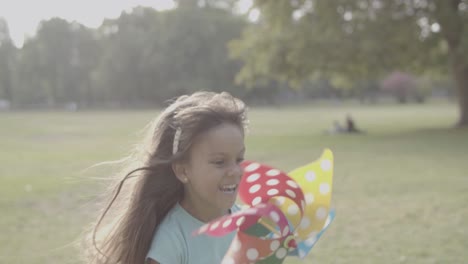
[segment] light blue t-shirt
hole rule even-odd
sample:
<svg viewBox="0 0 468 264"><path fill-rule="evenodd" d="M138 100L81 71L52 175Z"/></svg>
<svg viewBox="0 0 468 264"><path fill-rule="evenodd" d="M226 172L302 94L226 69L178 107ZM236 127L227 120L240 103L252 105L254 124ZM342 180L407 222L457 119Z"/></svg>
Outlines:
<svg viewBox="0 0 468 264"><path fill-rule="evenodd" d="M153 238L151 246L149 251L147 257L155 260L161 264L220 264L232 241L235 236L236 232L220 237L215 237L204 234L196 236L192 235L193 231L199 228L205 224L192 216L182 207L177 203L169 212L159 227ZM239 211L239 207L234 205L230 212Z"/></svg>

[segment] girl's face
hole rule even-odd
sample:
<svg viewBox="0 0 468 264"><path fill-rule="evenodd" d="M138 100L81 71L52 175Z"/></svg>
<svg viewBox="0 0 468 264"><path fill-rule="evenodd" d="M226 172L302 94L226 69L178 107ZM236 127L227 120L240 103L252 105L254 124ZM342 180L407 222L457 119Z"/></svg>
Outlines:
<svg viewBox="0 0 468 264"><path fill-rule="evenodd" d="M203 221L209 221L222 215L226 214L236 201L238 187L243 171L240 164L243 161L245 149L244 142L244 136L242 130L234 124L224 123L207 131L195 138L195 141L191 148L189 155L189 160L179 168L179 172L187 179L185 183L185 196L181 205L195 217Z"/></svg>

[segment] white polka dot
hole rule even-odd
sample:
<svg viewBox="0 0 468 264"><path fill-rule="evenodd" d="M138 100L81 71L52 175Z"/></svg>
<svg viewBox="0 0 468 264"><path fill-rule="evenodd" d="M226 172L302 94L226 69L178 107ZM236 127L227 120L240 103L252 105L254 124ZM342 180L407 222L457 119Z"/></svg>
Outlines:
<svg viewBox="0 0 468 264"><path fill-rule="evenodd" d="M237 226L241 226L244 222L245 221L245 217L243 216L241 217L238 219L237 218L236 224Z"/></svg>
<svg viewBox="0 0 468 264"><path fill-rule="evenodd" d="M286 226L283 231L282 234L284 236L288 235L289 231L289 226Z"/></svg>
<svg viewBox="0 0 468 264"><path fill-rule="evenodd" d="M288 212L288 214L292 215L296 215L299 211L299 209L297 205L295 204L293 204L289 206L287 210Z"/></svg>
<svg viewBox="0 0 468 264"><path fill-rule="evenodd" d="M260 178L260 174L258 173L254 173L247 177L246 181L249 183L251 183L259 179Z"/></svg>
<svg viewBox="0 0 468 264"><path fill-rule="evenodd" d="M199 233L202 233L206 232L209 226L210 225L206 224L204 225L199 229Z"/></svg>
<svg viewBox="0 0 468 264"><path fill-rule="evenodd" d="M261 165L257 163L253 163L249 165L245 168L245 171L250 172L257 170L260 166Z"/></svg>
<svg viewBox="0 0 468 264"><path fill-rule="evenodd" d="M273 211L274 212L270 212L270 216L273 221L278 222L279 222L280 218L280 217L278 213Z"/></svg>
<svg viewBox="0 0 468 264"><path fill-rule="evenodd" d="M316 175L314 171L308 171L305 176L307 180L307 181L311 182L315 180L316 179Z"/></svg>
<svg viewBox="0 0 468 264"><path fill-rule="evenodd" d="M327 183L322 183L321 185L320 183L319 190L322 195L328 194L330 191L330 185Z"/></svg>
<svg viewBox="0 0 468 264"><path fill-rule="evenodd" d="M241 249L242 245L240 241L236 239L236 241L235 239L232 245L232 250L235 252L239 251Z"/></svg>
<svg viewBox="0 0 468 264"><path fill-rule="evenodd" d="M231 218L227 219L227 220L223 222L222 226L225 228L227 227L232 223L232 219Z"/></svg>
<svg viewBox="0 0 468 264"><path fill-rule="evenodd" d="M287 250L284 248L280 248L276 253L276 257L279 259L281 259L285 258L287 254Z"/></svg>
<svg viewBox="0 0 468 264"><path fill-rule="evenodd" d="M266 172L267 177L268 176L276 176L280 174L280 171L276 169L272 169Z"/></svg>
<svg viewBox="0 0 468 264"><path fill-rule="evenodd" d="M278 194L280 192L276 189L271 189L267 191L267 194L271 196Z"/></svg>
<svg viewBox="0 0 468 264"><path fill-rule="evenodd" d="M314 201L314 197L312 193L309 193L305 195L305 199L307 204L312 204Z"/></svg>
<svg viewBox="0 0 468 264"><path fill-rule="evenodd" d="M248 214L253 215L257 213L259 211L255 208L251 208L244 210L244 214Z"/></svg>
<svg viewBox="0 0 468 264"><path fill-rule="evenodd" d="M215 229L219 226L220 222L218 221L214 223L210 226L209 230L210 228L211 231Z"/></svg>
<svg viewBox="0 0 468 264"><path fill-rule="evenodd" d="M254 194L252 193L256 193L259 189L260 191L261 186L260 184L256 184L252 186L251 186L249 190L249 193Z"/></svg>
<svg viewBox="0 0 468 264"><path fill-rule="evenodd" d="M282 197L276 197L275 199L275 203L276 205L280 205L284 204L284 201L286 201L286 198Z"/></svg>
<svg viewBox="0 0 468 264"><path fill-rule="evenodd" d="M317 236L318 234L318 232L317 231L313 231L309 233L308 236L309 238L313 238Z"/></svg>
<svg viewBox="0 0 468 264"><path fill-rule="evenodd" d="M287 183L290 187L294 188L298 188L299 187L297 183L291 180L288 180Z"/></svg>
<svg viewBox="0 0 468 264"><path fill-rule="evenodd" d="M318 220L324 220L327 216L328 211L327 209L323 207L319 207L317 210L315 215Z"/></svg>
<svg viewBox="0 0 468 264"><path fill-rule="evenodd" d="M224 258L221 264L235 264L235 261L232 257L228 256Z"/></svg>
<svg viewBox="0 0 468 264"><path fill-rule="evenodd" d="M306 217L305 217L301 220L300 227L302 229L307 229L310 225L310 220Z"/></svg>
<svg viewBox="0 0 468 264"><path fill-rule="evenodd" d="M278 249L280 245L280 242L277 240L275 240L271 242L270 247L271 250L274 251Z"/></svg>
<svg viewBox="0 0 468 264"><path fill-rule="evenodd" d="M316 243L317 239L315 235L314 237L312 237L306 240L305 243L308 247L314 246L313 245Z"/></svg>
<svg viewBox="0 0 468 264"><path fill-rule="evenodd" d="M254 205L254 206L260 203L261 201L262 203L262 198L261 197L257 197L252 200L252 205Z"/></svg>
<svg viewBox="0 0 468 264"><path fill-rule="evenodd" d="M296 196L295 192L291 190L287 189L286 192L290 197L295 198Z"/></svg>
<svg viewBox="0 0 468 264"><path fill-rule="evenodd" d="M266 184L270 186L273 186L278 184L279 182L279 180L275 179L271 179L267 181Z"/></svg>
<svg viewBox="0 0 468 264"><path fill-rule="evenodd" d="M331 166L331 161L329 160L322 160L320 164L323 171L328 171L330 170L332 165Z"/></svg>
<svg viewBox="0 0 468 264"><path fill-rule="evenodd" d="M257 259L259 255L258 251L256 250L258 249L252 248L247 250L247 258L252 261Z"/></svg>
<svg viewBox="0 0 468 264"><path fill-rule="evenodd" d="M285 201L285 197L278 197L276 198L275 199L275 204L278 205L282 205Z"/></svg>

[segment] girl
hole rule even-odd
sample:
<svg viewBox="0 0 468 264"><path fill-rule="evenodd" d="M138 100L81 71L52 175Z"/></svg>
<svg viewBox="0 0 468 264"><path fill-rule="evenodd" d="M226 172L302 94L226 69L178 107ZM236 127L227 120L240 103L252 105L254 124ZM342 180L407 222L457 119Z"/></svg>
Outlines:
<svg viewBox="0 0 468 264"><path fill-rule="evenodd" d="M192 232L207 222L236 210L235 204L238 185L243 172L240 166L245 152L244 142L245 108L243 102L226 93L198 92L190 96L182 96L161 113L150 130L148 140L140 156L139 165L127 174L119 183L113 198L97 222L92 235L92 240L95 251L88 262L99 263L140 264L146 263L159 264L220 264L235 234L217 238L202 235L193 237ZM103 220L119 194L123 185L130 177L133 184L126 192L129 197L122 199L124 204L112 217L113 221L105 228L101 228Z"/></svg>

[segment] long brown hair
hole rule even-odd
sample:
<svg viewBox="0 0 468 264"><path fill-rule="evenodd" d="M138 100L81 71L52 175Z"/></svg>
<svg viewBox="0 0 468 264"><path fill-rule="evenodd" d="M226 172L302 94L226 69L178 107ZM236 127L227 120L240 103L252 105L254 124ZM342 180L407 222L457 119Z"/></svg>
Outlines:
<svg viewBox="0 0 468 264"><path fill-rule="evenodd" d="M246 122L245 107L243 102L227 93L198 92L188 96L181 96L162 112L151 124L145 140L134 156L132 165L125 173L123 178L118 179L109 203L105 208L96 223L89 239L91 243L87 250L87 262L103 264L115 263L124 264L143 264L154 234L165 217L172 207L184 197L183 184L175 177L171 163L187 159L189 151L195 137L211 128L226 122L234 124L244 129ZM177 130L181 130L176 153L173 153L174 138ZM114 213L109 215L111 207Z"/></svg>

